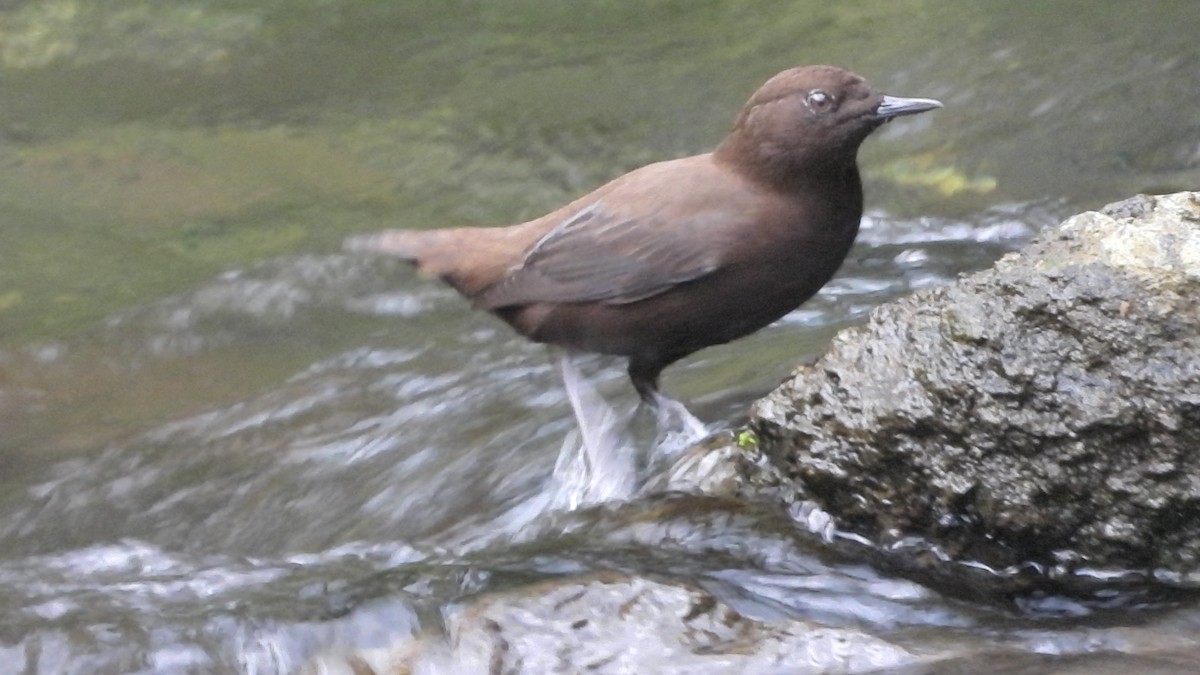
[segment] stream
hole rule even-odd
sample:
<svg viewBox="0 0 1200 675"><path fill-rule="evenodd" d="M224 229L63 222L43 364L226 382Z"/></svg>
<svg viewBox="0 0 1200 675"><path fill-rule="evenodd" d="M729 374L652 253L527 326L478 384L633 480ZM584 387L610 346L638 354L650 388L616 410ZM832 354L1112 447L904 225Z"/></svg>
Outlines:
<svg viewBox="0 0 1200 675"><path fill-rule="evenodd" d="M756 621L796 620L859 632L912 650L954 656L900 672L1194 672L1200 662L1200 607L1191 598L1114 596L1109 604L1049 596L1011 598L915 582L830 541L820 524L763 506L714 498L672 479L679 455L655 444L652 422L636 418L626 474L572 481L576 429L551 349L529 343L400 262L340 255L342 236L389 227L507 224L536 216L647 161L710 150L748 95L773 72L799 63L830 62L856 69L889 94L941 98L947 109L889 125L867 141L861 156L868 212L851 258L815 299L755 336L701 352L667 369L662 385L715 430L736 428L751 404L879 304L985 267L1063 217L1138 193L1200 186L1199 3L1053 0L1035 4L884 2L638 2L556 3L213 2L88 4L58 1L4 3L0 18L0 418L0 671L16 673L337 673L338 654L409 649L412 672L471 672L471 644L453 654L444 643L447 622L476 603L564 580L612 574L690 584ZM583 374L619 412L636 404L619 360L586 359ZM615 631L595 639L615 649L636 649L640 635Z"/></svg>

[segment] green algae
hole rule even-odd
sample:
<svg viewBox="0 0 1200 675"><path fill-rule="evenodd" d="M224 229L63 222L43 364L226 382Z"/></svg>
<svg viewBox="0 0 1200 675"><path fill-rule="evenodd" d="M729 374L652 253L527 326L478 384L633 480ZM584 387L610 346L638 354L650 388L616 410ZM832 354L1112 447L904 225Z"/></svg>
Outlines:
<svg viewBox="0 0 1200 675"><path fill-rule="evenodd" d="M78 0L48 0L23 4L14 11L0 13L0 64L11 69L34 69L64 63L77 66L115 60L146 60L171 69L189 67L222 68L229 66L231 50L261 33L262 20L247 11L220 11L195 2L171 3L122 2L89 3Z"/></svg>
<svg viewBox="0 0 1200 675"><path fill-rule="evenodd" d="M102 316L117 305L141 301L236 265L320 245L329 248L349 229L382 226L381 217L396 207L392 180L324 140L285 129L162 129L135 125L108 128L54 142L16 147L7 154L0 183L0 198L9 227L0 228L0 240L7 262L0 271L0 288L9 288L25 301L11 303L0 319L0 337L31 336ZM334 235L320 236L323 226L334 230Z"/></svg>

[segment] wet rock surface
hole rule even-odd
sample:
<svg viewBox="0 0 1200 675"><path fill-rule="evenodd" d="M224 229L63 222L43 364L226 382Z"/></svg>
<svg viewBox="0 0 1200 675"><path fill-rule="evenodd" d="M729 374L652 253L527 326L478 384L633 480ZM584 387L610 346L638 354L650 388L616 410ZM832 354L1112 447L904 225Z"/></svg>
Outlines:
<svg viewBox="0 0 1200 675"><path fill-rule="evenodd" d="M1176 581L1194 579L1200 571L1200 192L1157 197L1141 196L1073 217L987 270L877 308L864 326L840 333L822 359L801 369L754 408L751 424L788 494L814 502L833 516L838 527L886 545L914 537L929 541L943 559L979 562L994 569L1031 563L1038 569L1100 569L1154 573Z"/></svg>
<svg viewBox="0 0 1200 675"><path fill-rule="evenodd" d="M850 627L833 628L796 620L759 621L745 617L698 586L610 572L581 578L546 581L513 591L483 596L446 619L446 640L424 637L388 648L347 655L326 655L310 663L307 673L338 672L401 674L420 672L489 673L636 673L861 673L927 662L936 658L931 651L920 655Z"/></svg>

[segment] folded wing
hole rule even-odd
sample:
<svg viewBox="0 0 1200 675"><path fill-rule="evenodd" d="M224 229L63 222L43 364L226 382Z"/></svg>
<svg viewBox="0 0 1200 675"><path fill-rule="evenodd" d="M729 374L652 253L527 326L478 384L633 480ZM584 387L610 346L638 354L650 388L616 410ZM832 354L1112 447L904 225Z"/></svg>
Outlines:
<svg viewBox="0 0 1200 675"><path fill-rule="evenodd" d="M719 248L703 232L712 226L711 218L698 217L668 222L656 219L654 215L631 217L606 208L602 199L586 207L554 228L533 245L520 263L495 283L474 298L476 306L487 309L544 302L567 303L600 301L611 304L631 303L663 293L674 287L708 275L720 268Z"/></svg>

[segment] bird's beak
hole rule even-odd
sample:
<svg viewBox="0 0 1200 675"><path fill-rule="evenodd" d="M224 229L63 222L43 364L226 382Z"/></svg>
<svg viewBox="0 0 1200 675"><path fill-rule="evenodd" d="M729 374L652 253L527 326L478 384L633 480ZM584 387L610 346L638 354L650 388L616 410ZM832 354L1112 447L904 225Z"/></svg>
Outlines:
<svg viewBox="0 0 1200 675"><path fill-rule="evenodd" d="M903 98L884 95L874 114L879 119L886 121L896 117L915 114L944 107L942 103L936 100L919 98Z"/></svg>

